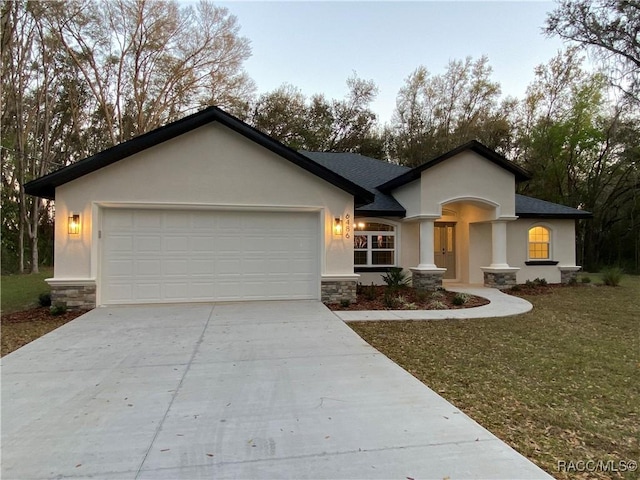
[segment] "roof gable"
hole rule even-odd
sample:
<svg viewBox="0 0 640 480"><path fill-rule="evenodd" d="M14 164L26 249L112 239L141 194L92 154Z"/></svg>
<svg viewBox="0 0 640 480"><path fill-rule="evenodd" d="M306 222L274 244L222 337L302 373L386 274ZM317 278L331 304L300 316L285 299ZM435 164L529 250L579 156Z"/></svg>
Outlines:
<svg viewBox="0 0 640 480"><path fill-rule="evenodd" d="M514 174L517 182L527 180L531 178L529 173L493 150L487 147L475 140L473 140L454 149L448 152L406 172L393 179L382 184L377 187L380 191L387 192L418 179L421 177L422 172L451 158L465 151L470 150L474 152L495 164Z"/></svg>
<svg viewBox="0 0 640 480"><path fill-rule="evenodd" d="M152 147L212 122L218 122L271 151L354 196L356 205L368 204L374 200L374 195L365 188L301 154L216 107L209 107L203 110L119 144L54 172L25 184L25 190L28 194L50 199L55 199L55 189L60 186Z"/></svg>

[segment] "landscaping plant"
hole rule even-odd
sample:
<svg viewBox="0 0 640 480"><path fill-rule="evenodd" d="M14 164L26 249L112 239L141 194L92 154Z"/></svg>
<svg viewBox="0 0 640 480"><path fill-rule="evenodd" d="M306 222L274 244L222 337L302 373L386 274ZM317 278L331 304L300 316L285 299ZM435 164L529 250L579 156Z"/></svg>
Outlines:
<svg viewBox="0 0 640 480"><path fill-rule="evenodd" d="M610 267L602 270L601 273L602 279L605 285L612 286L619 286L623 276L623 270L618 267Z"/></svg>
<svg viewBox="0 0 640 480"><path fill-rule="evenodd" d="M387 274L382 275L382 279L389 288L396 290L407 286L411 283L411 279L407 273L403 272L403 269L398 267L392 267Z"/></svg>

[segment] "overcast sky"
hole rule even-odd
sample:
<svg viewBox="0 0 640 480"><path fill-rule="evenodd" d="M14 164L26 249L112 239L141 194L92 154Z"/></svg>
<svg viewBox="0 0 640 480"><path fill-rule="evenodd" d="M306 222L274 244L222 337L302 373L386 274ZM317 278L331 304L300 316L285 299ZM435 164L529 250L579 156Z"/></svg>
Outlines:
<svg viewBox="0 0 640 480"><path fill-rule="evenodd" d="M216 2L238 17L242 35L250 39L253 55L245 64L248 74L255 80L259 93L272 90L286 82L300 88L304 94L322 93L331 98L343 98L346 93L345 81L355 71L359 77L373 80L380 89L373 107L383 123L390 121L397 94L407 76L421 64L434 74L442 73L450 60L487 55L494 70L493 79L501 83L503 95L522 97L532 79L535 66L548 61L563 45L559 39L545 37L541 32L547 13L554 8L554 2L524 2L450 1L443 2L327 2L309 1L287 2Z"/></svg>

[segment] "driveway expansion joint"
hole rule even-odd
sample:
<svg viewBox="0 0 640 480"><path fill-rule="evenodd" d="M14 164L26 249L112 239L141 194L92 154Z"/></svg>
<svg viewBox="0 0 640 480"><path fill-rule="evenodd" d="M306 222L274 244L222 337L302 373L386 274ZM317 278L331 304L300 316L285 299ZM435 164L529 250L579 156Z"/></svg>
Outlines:
<svg viewBox="0 0 640 480"><path fill-rule="evenodd" d="M162 429L163 425L187 375L202 343L210 321L216 306L215 304L211 306L208 318L196 343L190 358L186 365L186 366L178 384L174 390L170 401L162 418L157 427L150 444L136 472L135 477L137 480L149 455Z"/></svg>

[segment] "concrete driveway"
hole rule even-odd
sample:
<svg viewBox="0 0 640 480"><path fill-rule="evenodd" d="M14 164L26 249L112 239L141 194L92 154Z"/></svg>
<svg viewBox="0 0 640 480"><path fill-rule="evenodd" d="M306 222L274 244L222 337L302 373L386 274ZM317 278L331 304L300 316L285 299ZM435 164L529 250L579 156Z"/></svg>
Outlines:
<svg viewBox="0 0 640 480"><path fill-rule="evenodd" d="M201 305L98 308L2 359L2 479L110 477L114 479L269 478L551 478L362 340L319 302L298 301Z"/></svg>

